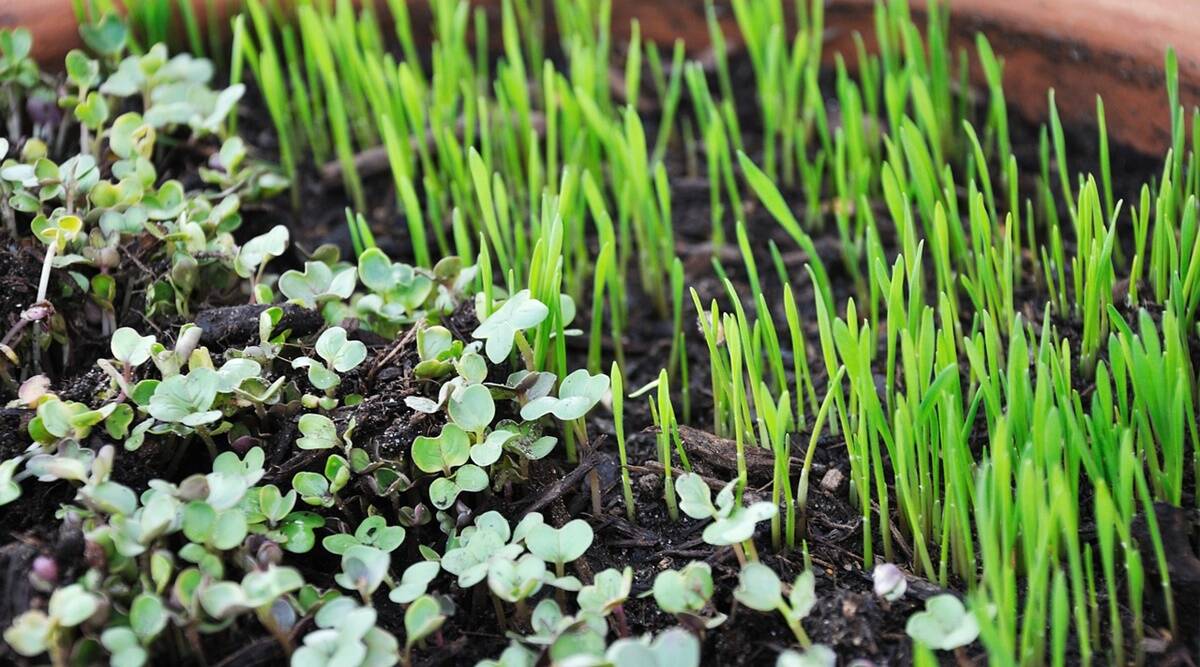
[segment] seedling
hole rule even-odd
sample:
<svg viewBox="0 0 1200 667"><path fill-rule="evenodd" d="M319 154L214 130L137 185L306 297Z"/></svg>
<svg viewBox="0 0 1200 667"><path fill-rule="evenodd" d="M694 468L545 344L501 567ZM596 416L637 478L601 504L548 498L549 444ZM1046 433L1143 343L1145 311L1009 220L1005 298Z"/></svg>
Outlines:
<svg viewBox="0 0 1200 667"><path fill-rule="evenodd" d="M322 507L330 507L341 502L337 495L350 479L351 471L349 463L341 455L333 454L326 461L323 473L317 473L306 471L296 473L292 479L292 487L300 496L302 501L310 505Z"/></svg>
<svg viewBox="0 0 1200 667"><path fill-rule="evenodd" d="M375 626L377 613L371 607L360 607L351 598L337 598L323 605L317 612L315 619L318 629L304 636L304 645L296 650L292 657L292 664L298 667L315 667L341 661L349 665L393 664L400 659L399 643L391 634Z"/></svg>
<svg viewBox="0 0 1200 667"><path fill-rule="evenodd" d="M564 564L579 559L591 544L593 537L593 532L589 524L581 519L573 519L558 529L543 523L533 526L524 540L529 551L545 561L554 563L557 577L565 577Z"/></svg>
<svg viewBox="0 0 1200 667"><path fill-rule="evenodd" d="M924 610L913 614L906 623L906 633L916 641L930 648L941 650L952 650L970 644L979 636L980 629L973 612L966 609L959 598L950 594L941 594L928 599Z"/></svg>
<svg viewBox="0 0 1200 667"><path fill-rule="evenodd" d="M162 381L155 390L149 401L149 413L156 420L181 427L176 430L185 434L193 430L204 439L213 457L217 456L216 448L205 427L221 419L223 412L212 408L222 381L220 375L211 369L200 367L186 374L172 376Z"/></svg>
<svg viewBox="0 0 1200 667"><path fill-rule="evenodd" d="M559 386L558 398L543 396L530 401L521 408L522 419L535 420L551 413L560 420L570 422L581 441L587 446L587 430L583 418L605 395L609 389L609 378L603 374L591 376L586 369L580 369L565 377ZM600 514L601 504L598 474L593 470L589 475L589 483L591 488L593 513ZM575 451L568 439L568 460L575 461Z"/></svg>
<svg viewBox="0 0 1200 667"><path fill-rule="evenodd" d="M127 327L122 327L113 332L110 342L110 348L115 361L119 362L121 366L119 373L108 360L98 360L98 365L110 376L125 395L130 394L134 370L150 359L155 341L155 336L140 336L134 329Z"/></svg>
<svg viewBox="0 0 1200 667"><path fill-rule="evenodd" d="M301 416L297 424L302 436L296 439L296 446L301 449L327 449L335 447L339 443L336 426L332 420L323 415L315 413L308 413Z"/></svg>
<svg viewBox="0 0 1200 667"><path fill-rule="evenodd" d="M580 419L605 396L609 389L609 380L605 374L591 375L584 369L578 369L564 378L559 386L558 397L543 396L526 403L521 410L522 418L530 420L538 419L549 413L562 421L569 422Z"/></svg>
<svg viewBox="0 0 1200 667"><path fill-rule="evenodd" d="M629 639L619 639L611 645L605 653L605 659L613 664L624 665L643 665L661 667L679 666L684 667L698 667L700 663L700 641L692 634L683 629L675 628L666 631L651 640Z"/></svg>
<svg viewBox="0 0 1200 667"><path fill-rule="evenodd" d="M354 267L338 268L336 271L323 262L311 261L305 263L304 271L289 270L280 276L278 288L289 301L311 308L317 308L323 304L335 300L347 300L353 293L357 278L357 273Z"/></svg>
<svg viewBox="0 0 1200 667"><path fill-rule="evenodd" d="M393 588L389 594L389 599L399 604L409 604L425 593L429 584L437 575L442 568L437 561L422 561L409 566L402 575L399 584Z"/></svg>
<svg viewBox="0 0 1200 667"><path fill-rule="evenodd" d="M316 342L314 349L320 359L304 356L299 357L292 362L293 368L307 368L309 382L315 387L328 393L341 383L337 373L345 373L357 367L365 360L367 352L365 344L360 341L348 341L347 332L342 327L330 327L323 332Z"/></svg>
<svg viewBox="0 0 1200 667"><path fill-rule="evenodd" d="M442 473L448 476L452 474L454 469L466 463L470 456L470 440L466 432L456 424L446 424L437 438L418 436L414 441L412 448L412 458L414 463L421 471L429 473Z"/></svg>
<svg viewBox="0 0 1200 667"><path fill-rule="evenodd" d="M365 604L370 604L371 596L388 575L390 559L386 550L359 543L348 546L341 554L341 572L334 577L336 583L344 588L357 591Z"/></svg>
<svg viewBox="0 0 1200 667"><path fill-rule="evenodd" d="M726 618L722 613L707 613L714 590L711 568L705 561L692 561L679 570L664 570L655 577L651 593L660 609L676 616L687 625L698 628L712 629L723 623Z"/></svg>
<svg viewBox="0 0 1200 667"><path fill-rule="evenodd" d="M504 558L496 559L489 565L487 579L489 589L498 598L506 602L518 604L521 609L525 600L542 588L546 575L546 564L543 559L533 554L526 554L515 561Z"/></svg>
<svg viewBox="0 0 1200 667"><path fill-rule="evenodd" d="M548 307L540 301L532 297L529 290L520 290L514 294L492 313L472 332L472 337L485 341L484 348L488 359L495 365L508 358L514 344L521 348L526 365L532 370L532 353L524 339L522 332L532 328L541 323L549 313Z"/></svg>
<svg viewBox="0 0 1200 667"><path fill-rule="evenodd" d="M102 601L100 597L90 592L81 584L76 583L58 589L52 594L46 611L32 610L25 612L15 619L13 625L4 632L4 640L20 655L33 657L52 649L57 655L61 650L57 646L63 635L91 618L98 610Z"/></svg>
<svg viewBox="0 0 1200 667"><path fill-rule="evenodd" d="M711 492L706 482L698 474L686 473L678 478L675 487L680 499L679 507L689 516L696 519L711 519L715 520L703 531L703 539L710 544L721 546L726 545L742 545L753 559L755 552L752 541L757 522L769 519L777 513L777 508L768 502L757 502L744 507L737 503L734 492L736 481L728 484L718 493L715 507L711 498Z"/></svg>
<svg viewBox="0 0 1200 667"><path fill-rule="evenodd" d="M578 594L578 603L582 611L605 616L612 614L616 620L619 635L624 638L630 634L624 611L624 605L630 594L632 587L633 573L632 568L626 567L622 572L611 568L596 574L593 584L582 587Z"/></svg>
<svg viewBox="0 0 1200 667"><path fill-rule="evenodd" d="M405 644L405 665L411 665L411 651L413 646L438 630L446 619L437 600L428 595L423 595L412 602L405 612L404 621L405 629L407 634Z"/></svg>
<svg viewBox="0 0 1200 667"><path fill-rule="evenodd" d="M809 648L812 644L801 624L802 620L809 615L816 603L814 576L810 570L804 571L797 577L785 599L782 585L777 575L768 567L760 563L753 562L743 565L739 578L739 586L734 592L735 598L741 603L753 609L764 612L777 611L782 614L785 620L802 646Z"/></svg>
<svg viewBox="0 0 1200 667"><path fill-rule="evenodd" d="M469 463L459 468L450 477L439 477L432 482L429 489L430 500L437 509L447 509L452 506L462 492L478 492L487 488L488 476L486 472L478 466Z"/></svg>
<svg viewBox="0 0 1200 667"><path fill-rule="evenodd" d="M899 568L889 562L876 566L872 574L874 593L890 602L898 600L902 597L907 589L907 580Z"/></svg>
<svg viewBox="0 0 1200 667"><path fill-rule="evenodd" d="M480 384L471 384L454 391L450 396L446 408L452 421L466 431L475 434L477 438L491 423L495 415L495 404L488 388ZM479 380L483 378L476 376Z"/></svg>
<svg viewBox="0 0 1200 667"><path fill-rule="evenodd" d="M274 485L266 485L257 489L257 493L251 492L246 496L248 530L252 533L261 534L282 546L286 550L293 553L305 553L311 550L316 542L315 531L325 526L325 518L312 512L293 510L299 497L294 489L284 494Z"/></svg>
<svg viewBox="0 0 1200 667"><path fill-rule="evenodd" d="M365 518L355 530L354 534L338 533L327 536L323 539L322 544L326 550L335 555L343 555L352 547L356 545L368 546L386 553L390 553L399 547L404 541L406 533L405 528L401 526L389 526L383 517L376 515Z"/></svg>
<svg viewBox="0 0 1200 667"><path fill-rule="evenodd" d="M267 264L271 259L281 256L286 250L289 240L289 232L285 226L277 225L267 232L252 239L240 247L234 261L234 268L238 275L244 278L252 279L251 288L255 300L268 303L272 300L270 292L261 288L260 283Z"/></svg>
<svg viewBox="0 0 1200 667"><path fill-rule="evenodd" d="M441 560L441 567L448 572L457 576L459 586L468 588L483 580L487 575L489 564L492 558L505 558L512 560L518 557L524 548L516 542L508 543L509 530L506 522L496 525L480 525L477 519L475 530L462 538L462 544L446 551Z"/></svg>

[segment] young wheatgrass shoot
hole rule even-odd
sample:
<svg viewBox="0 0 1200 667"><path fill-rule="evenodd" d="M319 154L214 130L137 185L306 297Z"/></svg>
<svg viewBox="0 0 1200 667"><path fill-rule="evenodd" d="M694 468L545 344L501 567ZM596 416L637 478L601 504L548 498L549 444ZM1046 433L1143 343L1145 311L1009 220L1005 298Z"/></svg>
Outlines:
<svg viewBox="0 0 1200 667"><path fill-rule="evenodd" d="M674 473L671 452L672 429L677 429L673 422L669 390L669 380L664 368L660 373L655 385L657 389L656 397L648 400L653 423L657 426L656 441L656 449L660 465L663 469L663 492L668 514L672 521L678 521L678 502L674 484Z"/></svg>
<svg viewBox="0 0 1200 667"><path fill-rule="evenodd" d="M626 509L627 518L632 523L636 523L636 510L631 481L629 473L624 424L624 390L623 377L618 364L614 361L610 370L610 374L614 430L621 467L622 488Z"/></svg>

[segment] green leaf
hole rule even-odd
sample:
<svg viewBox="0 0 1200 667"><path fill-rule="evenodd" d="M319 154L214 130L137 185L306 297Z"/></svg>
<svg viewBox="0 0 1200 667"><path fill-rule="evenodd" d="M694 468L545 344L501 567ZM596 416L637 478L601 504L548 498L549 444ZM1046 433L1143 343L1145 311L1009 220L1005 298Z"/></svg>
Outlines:
<svg viewBox="0 0 1200 667"><path fill-rule="evenodd" d="M782 586L778 577L772 569L758 562L749 562L742 568L739 578L739 585L734 592L735 598L742 604L758 611L766 612L775 611L782 602Z"/></svg>
<svg viewBox="0 0 1200 667"><path fill-rule="evenodd" d="M298 448L306 450L332 448L338 444L337 430L333 421L324 415L315 413L309 413L301 416L298 423L299 430L303 435L295 441Z"/></svg>
<svg viewBox="0 0 1200 667"><path fill-rule="evenodd" d="M128 366L135 367L139 366L150 358L151 346L157 341L153 335L141 336L133 329L129 327L122 327L113 332L110 342L110 347L114 358Z"/></svg>
<svg viewBox="0 0 1200 667"><path fill-rule="evenodd" d="M355 545L348 548L342 555L342 572L335 577L338 584L344 588L363 592L368 595L374 592L382 582L387 573L390 562L390 558L386 552L366 545Z"/></svg>
<svg viewBox="0 0 1200 667"><path fill-rule="evenodd" d="M684 473L678 477L675 483L675 490L679 499L679 507L686 514L695 519L706 519L717 515L717 509L712 503L710 490L706 482L699 475L692 473Z"/></svg>
<svg viewBox="0 0 1200 667"><path fill-rule="evenodd" d="M155 133L152 127L144 123L142 116L134 112L128 112L116 118L109 130L109 146L113 153L124 160L139 156L147 158L152 151L155 138Z"/></svg>
<svg viewBox="0 0 1200 667"><path fill-rule="evenodd" d="M488 359L493 363L499 363L509 356L517 332L531 328L542 322L549 313L548 307L533 297L527 288L513 295L474 330L471 336L485 341L485 349Z"/></svg>
<svg viewBox="0 0 1200 667"><path fill-rule="evenodd" d="M101 601L100 597L89 592L80 584L76 583L58 589L51 595L48 606L49 615L60 625L66 627L74 627L89 619L97 610Z"/></svg>
<svg viewBox="0 0 1200 667"><path fill-rule="evenodd" d="M291 567L271 566L264 570L257 570L247 573L241 583L241 587L246 596L248 605L254 607L263 607L291 592L300 589L305 583L299 571Z"/></svg>
<svg viewBox="0 0 1200 667"><path fill-rule="evenodd" d="M129 619L131 628L140 640L144 643L148 643L161 632L166 625L168 618L166 609L161 599L152 593L144 592L135 598L130 608Z"/></svg>
<svg viewBox="0 0 1200 667"><path fill-rule="evenodd" d="M713 584L710 565L702 561L689 562L682 570L665 570L656 576L652 590L656 602L663 611L674 614L689 612L694 613L703 609L711 598L713 593Z"/></svg>
<svg viewBox="0 0 1200 667"><path fill-rule="evenodd" d="M437 575L442 567L435 561L422 561L409 566L402 575L400 583L389 593L389 599L399 604L409 604L425 593L428 585Z"/></svg>
<svg viewBox="0 0 1200 667"><path fill-rule="evenodd" d="M289 240L289 232L287 227L283 225L276 225L271 230L248 241L240 247L234 261L234 267L239 276L250 279L260 267L271 259L280 256L286 251Z"/></svg>
<svg viewBox="0 0 1200 667"><path fill-rule="evenodd" d="M248 533L248 527L245 515L239 511L227 511L219 514L213 528L211 539L212 546L221 550L231 550L241 545Z"/></svg>
<svg viewBox="0 0 1200 667"><path fill-rule="evenodd" d="M442 472L449 474L455 468L467 462L470 455L470 440L465 431L456 424L450 423L444 426L438 437L417 436L414 441L411 454L414 463L422 472L433 473Z"/></svg>
<svg viewBox="0 0 1200 667"><path fill-rule="evenodd" d="M580 557L592 543L593 531L589 524L581 519L574 519L560 528L554 528L546 524L537 525L530 530L525 542L529 551L549 562L564 563L573 561Z"/></svg>
<svg viewBox="0 0 1200 667"><path fill-rule="evenodd" d="M89 91L85 98L76 105L73 111L75 117L84 125L93 130L98 130L109 120L110 110L106 98L101 94L95 91Z"/></svg>
<svg viewBox="0 0 1200 667"><path fill-rule="evenodd" d="M541 588L546 572L546 566L543 560L532 554L526 554L517 561L504 558L494 560L489 566L487 581L489 588L498 598L513 603L523 600L537 592Z"/></svg>
<svg viewBox="0 0 1200 667"><path fill-rule="evenodd" d="M97 53L104 56L117 56L124 50L128 33L125 23L119 16L113 13L107 13L96 23L80 25L79 30L81 36L88 47Z"/></svg>
<svg viewBox="0 0 1200 667"><path fill-rule="evenodd" d="M329 327L318 339L315 345L315 350L326 362L332 369L340 373L344 373L355 368L365 360L367 351L365 344L360 341L351 341L347 339L347 332L341 327Z"/></svg>
<svg viewBox="0 0 1200 667"><path fill-rule="evenodd" d="M4 631L3 638L10 647L19 654L26 657L33 657L45 652L49 646L52 632L54 628L54 621L41 610L30 610L17 617L9 628Z"/></svg>
<svg viewBox="0 0 1200 667"><path fill-rule="evenodd" d="M631 567L627 567L622 571L610 568L597 573L592 584L584 587L579 591L578 598L579 605L582 610L607 615L614 608L624 603L631 591L633 571Z"/></svg>
<svg viewBox="0 0 1200 667"><path fill-rule="evenodd" d="M471 446L470 457L472 462L482 467L490 466L498 460L502 454L504 445L520 435L513 431L498 428L488 434L484 442Z"/></svg>
<svg viewBox="0 0 1200 667"><path fill-rule="evenodd" d="M187 203L187 199L182 184L175 180L165 181L153 194L149 192L142 198L148 217L152 220L171 220L177 218L183 211Z"/></svg>
<svg viewBox="0 0 1200 667"><path fill-rule="evenodd" d="M912 615L906 623L906 633L915 640L933 649L952 650L972 643L979 636L979 626L972 612L968 611L957 597L951 594L941 594L926 600L925 609Z"/></svg>
<svg viewBox="0 0 1200 667"><path fill-rule="evenodd" d="M466 464L457 470L452 478L437 478L431 483L429 491L431 503L438 509L447 509L452 505L462 491L477 492L486 488L488 480L487 473L473 464Z"/></svg>
<svg viewBox="0 0 1200 667"><path fill-rule="evenodd" d="M17 466L22 462L22 458L14 458L0 461L0 505L5 505L19 498L21 494L21 487L17 482L13 481L13 477L16 471Z"/></svg>
<svg viewBox="0 0 1200 667"><path fill-rule="evenodd" d="M528 420L536 420L547 414L552 414L563 422L581 418L606 395L609 389L609 379L605 374L590 375L586 369L578 369L567 376L560 385L558 398L546 396L534 399L521 408L521 418Z"/></svg>
<svg viewBox="0 0 1200 667"><path fill-rule="evenodd" d="M159 383L150 400L149 411L152 417L161 421L179 423L189 426L199 426L217 421L222 416L220 411L211 409L217 393L220 379L215 371L204 367L193 370L189 374L172 376Z"/></svg>
<svg viewBox="0 0 1200 667"><path fill-rule="evenodd" d="M489 389L481 384L473 384L463 388L451 395L448 404L448 412L453 422L468 432L480 433L490 424L495 415L495 405Z"/></svg>
<svg viewBox="0 0 1200 667"><path fill-rule="evenodd" d="M353 266L341 269L335 274L326 263L309 261L305 263L304 273L294 270L290 270L281 275L278 284L280 291L291 301L309 308L315 308L320 304L333 299L347 300L353 292L356 282L356 270Z"/></svg>
<svg viewBox="0 0 1200 667"><path fill-rule="evenodd" d="M237 583L226 581L219 581L202 588L199 597L200 603L205 612L214 618L219 619L229 618L248 606L245 593Z"/></svg>
<svg viewBox="0 0 1200 667"><path fill-rule="evenodd" d="M410 647L435 632L444 622L445 618L437 601L431 596L423 595L412 602L405 613L404 619L405 629L407 634L405 642Z"/></svg>
<svg viewBox="0 0 1200 667"><path fill-rule="evenodd" d="M804 570L795 580L788 597L790 610L788 616L797 620L807 617L816 603L815 584L815 579L811 570Z"/></svg>
<svg viewBox="0 0 1200 667"><path fill-rule="evenodd" d="M297 472L292 481L293 487L301 496L303 501L309 504L327 506L332 505L332 499L329 495L329 482L323 475L308 471Z"/></svg>

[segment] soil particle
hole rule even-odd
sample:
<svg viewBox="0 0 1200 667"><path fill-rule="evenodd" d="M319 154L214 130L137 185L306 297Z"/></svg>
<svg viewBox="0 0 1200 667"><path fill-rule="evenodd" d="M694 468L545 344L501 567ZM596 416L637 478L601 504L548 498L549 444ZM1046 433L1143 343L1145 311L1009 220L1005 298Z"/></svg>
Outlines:
<svg viewBox="0 0 1200 667"><path fill-rule="evenodd" d="M196 314L194 321L202 330L201 343L215 352L234 347L257 343L259 339L258 319L260 314L270 306L262 304L244 304L207 309ZM283 316L274 331L290 330L292 338L305 337L317 332L325 323L318 311L291 304L282 304Z"/></svg>

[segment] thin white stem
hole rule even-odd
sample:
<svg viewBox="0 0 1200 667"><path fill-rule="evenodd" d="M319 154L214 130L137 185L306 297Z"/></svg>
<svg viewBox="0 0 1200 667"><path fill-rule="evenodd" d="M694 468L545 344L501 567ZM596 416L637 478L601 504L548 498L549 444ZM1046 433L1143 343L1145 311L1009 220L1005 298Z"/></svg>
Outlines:
<svg viewBox="0 0 1200 667"><path fill-rule="evenodd" d="M52 263L57 250L57 239L48 245L42 269L37 296L35 303L40 303L45 301L48 288L48 284L52 267Z"/></svg>

